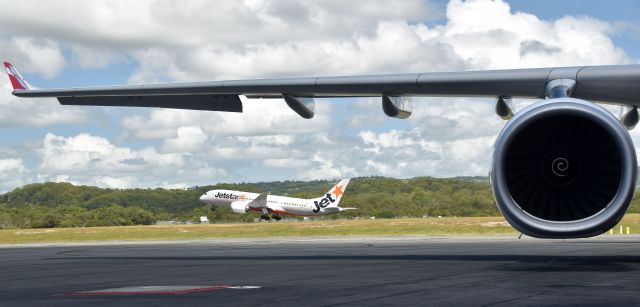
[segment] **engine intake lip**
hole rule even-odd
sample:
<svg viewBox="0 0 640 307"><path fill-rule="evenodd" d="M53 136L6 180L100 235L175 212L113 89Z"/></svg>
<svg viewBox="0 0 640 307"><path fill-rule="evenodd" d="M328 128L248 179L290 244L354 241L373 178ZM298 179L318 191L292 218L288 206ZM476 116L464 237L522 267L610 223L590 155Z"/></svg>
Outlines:
<svg viewBox="0 0 640 307"><path fill-rule="evenodd" d="M636 179L636 155L632 141L627 131L612 114L601 107L590 102L572 98L558 98L543 101L533 104L518 113L512 120L508 122L500 133L495 144L492 159L492 170L490 176L492 186L498 207L511 225L521 232L531 236L545 238L570 238L594 236L602 233L614 226L621 219L629 205L634 192ZM581 117L595 123L610 136L619 153L620 177L618 188L611 200L600 210L586 217L575 220L551 220L538 217L526 211L517 203L509 189L506 170L508 152L516 136L524 129L539 120L553 116L566 116ZM556 159L563 156L550 153L549 163L558 163L558 170L565 169L561 161ZM560 186L568 182L572 178L553 175ZM572 155L576 153L567 152L562 155Z"/></svg>

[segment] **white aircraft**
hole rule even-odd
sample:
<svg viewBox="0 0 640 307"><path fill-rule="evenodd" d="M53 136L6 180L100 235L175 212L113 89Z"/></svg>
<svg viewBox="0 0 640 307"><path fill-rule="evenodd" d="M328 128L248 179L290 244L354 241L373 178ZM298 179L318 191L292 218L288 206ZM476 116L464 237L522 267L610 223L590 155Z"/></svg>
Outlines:
<svg viewBox="0 0 640 307"><path fill-rule="evenodd" d="M347 210L354 210L357 208L344 208L338 206L341 199L345 191L350 179L343 179L334 186L324 195L320 197L311 199L304 199L270 195L266 193L261 194L246 192L226 190L212 190L207 192L200 197L200 200L213 206L223 206L230 207L234 213L246 213L252 211L261 212L261 219L270 220L269 214L272 214L271 218L275 220L281 220L280 215L311 216L323 215L343 212Z"/></svg>

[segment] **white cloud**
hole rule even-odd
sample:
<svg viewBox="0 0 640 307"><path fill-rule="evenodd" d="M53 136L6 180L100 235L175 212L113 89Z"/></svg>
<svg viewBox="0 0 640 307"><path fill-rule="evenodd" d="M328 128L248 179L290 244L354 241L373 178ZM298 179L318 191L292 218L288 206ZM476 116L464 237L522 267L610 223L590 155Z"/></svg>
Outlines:
<svg viewBox="0 0 640 307"><path fill-rule="evenodd" d="M623 50L616 47L608 35L611 30L611 24L588 17L567 16L554 21L546 21L530 14L520 12L512 13L507 2L499 1L488 1L480 0L470 1L452 0L447 7L448 22L445 26L424 32L426 36L434 37L453 47L454 51L468 63L469 67L480 69L485 68L508 68L615 64L628 63L630 60ZM541 49L529 48L532 44L547 47Z"/></svg>
<svg viewBox="0 0 640 307"><path fill-rule="evenodd" d="M133 177L120 177L100 176L95 177L95 182L100 186L111 188L116 188L120 189L129 188L133 186L136 179Z"/></svg>
<svg viewBox="0 0 640 307"><path fill-rule="evenodd" d="M215 180L215 178L224 177L228 175L227 171L222 168L217 168L206 165L205 167L198 168L197 171L197 175L201 177L205 178L205 180L209 179L211 180ZM182 185L185 186L187 185Z"/></svg>
<svg viewBox="0 0 640 307"><path fill-rule="evenodd" d="M12 88L9 82L0 82L0 127L39 127L62 123L74 124L85 123L92 117L96 119L100 117L97 111L92 112L86 108L71 106L61 106L56 100L43 98L27 99L17 98L11 94Z"/></svg>
<svg viewBox="0 0 640 307"><path fill-rule="evenodd" d="M426 174L436 174L440 176L477 175L488 175L490 150L493 143L494 136L442 141L427 141L420 127L409 131L399 131L393 130L389 132L379 133L368 131L361 132L360 136L363 142L362 149L370 154L358 168L381 175L399 177L405 177L422 176Z"/></svg>
<svg viewBox="0 0 640 307"><path fill-rule="evenodd" d="M125 136L143 139L168 139L179 138L179 129L183 127L193 127L190 129L199 129L204 134L220 137L225 136L251 136L289 134L300 134L328 130L331 125L331 105L325 101L318 102L316 106L317 115L311 120L303 119L287 107L284 101L280 99L250 99L242 98L244 113L216 112L182 110L160 109L154 109L143 115L127 116L122 120L122 124L125 129Z"/></svg>
<svg viewBox="0 0 640 307"><path fill-rule="evenodd" d="M177 138L165 139L163 147L164 151L169 152L192 152L198 150L207 141L208 137L199 127L191 126L185 127L179 127L177 131Z"/></svg>
<svg viewBox="0 0 640 307"><path fill-rule="evenodd" d="M434 9L414 3L400 6L415 7L420 14L414 15L405 10L405 17L385 16L389 11L386 4L372 14L378 19L364 20L366 13L346 15L353 12L336 7L303 1L298 3L298 12L313 16L304 26L291 29L296 23L287 22L258 5L248 9L255 14L257 24L249 40L239 41L239 37L223 37L214 41L205 39L197 45L184 44L178 48L151 47L135 51L132 56L143 65L132 78L132 82L157 81L159 76L176 80L243 78L274 76L319 75L475 69L607 64L626 63L632 61L622 49L616 48L609 36L613 25L592 18L568 16L555 21L544 21L531 14L511 12L508 4L501 1L465 1L453 0L447 7L447 22L444 26L429 27L423 23L409 23L411 16L427 18ZM332 30L336 24L346 25L339 34ZM287 35L286 40L274 33L283 29ZM275 6L277 2L265 1L264 6ZM246 14L247 10L238 10L236 14ZM352 23L344 20L350 17L354 19ZM231 33L241 29L232 29Z"/></svg>
<svg viewBox="0 0 640 307"><path fill-rule="evenodd" d="M299 178L303 180L325 179L332 178L346 178L356 176L358 176L359 173L355 166L348 163L349 159L341 158L340 155L332 152L324 152L322 153L312 154L314 155L308 158L313 162L314 166L299 171Z"/></svg>
<svg viewBox="0 0 640 307"><path fill-rule="evenodd" d="M282 169L282 168L286 169L290 168L295 169L304 169L309 167L313 165L312 161L305 159L278 158L274 159L275 158L270 158L263 160L262 165L268 168L278 168Z"/></svg>
<svg viewBox="0 0 640 307"><path fill-rule="evenodd" d="M78 64L78 67L94 69L106 68L110 65L121 62L127 61L126 56L114 50L104 48L100 48L82 45L74 45L72 48L72 59L74 63Z"/></svg>
<svg viewBox="0 0 640 307"><path fill-rule="evenodd" d="M201 160L199 156L182 153L159 153L152 147L137 149L118 146L105 138L88 134L81 134L68 137L60 136L49 133L44 137L41 146L37 149L41 162L38 168L36 177L38 181L70 182L76 184L88 184L112 188L151 187L183 188L195 185L203 185L228 179L229 173L223 166L216 166L209 162Z"/></svg>
<svg viewBox="0 0 640 307"><path fill-rule="evenodd" d="M0 174L6 174L12 172L22 172L26 171L26 170L22 164L22 160L17 158L13 159L0 159Z"/></svg>
<svg viewBox="0 0 640 307"><path fill-rule="evenodd" d="M129 184L143 185L148 186L145 182L141 182L136 179L154 176L162 177L178 173L185 165L185 157L180 154L171 153L161 154L151 147L135 150L124 147L118 147L105 138L85 134L69 137L58 136L50 133L45 136L39 152L41 160L38 170L40 181L62 179L66 181L87 182L103 186L116 187L123 187Z"/></svg>
<svg viewBox="0 0 640 307"><path fill-rule="evenodd" d="M5 159L0 159L0 192L3 192L28 183L29 175L28 169L24 166L22 158L7 158Z"/></svg>
<svg viewBox="0 0 640 307"><path fill-rule="evenodd" d="M125 56L133 58L141 65L130 81L141 82L168 80L208 79L317 74L345 74L383 72L448 70L470 68L605 64L630 62L623 50L616 48L608 36L620 27L588 17L567 16L554 21L542 20L531 14L511 11L508 3L502 1L474 0L467 1L453 0L447 5L446 24L428 27L425 22L441 16L441 12L428 1L411 0L399 2L378 1L308 1L304 0L224 1L165 1L141 0L134 3L74 0L41 2L33 0L3 1L3 10L0 14L0 37L20 36L12 39L19 50L16 56L35 52L29 59L47 61L50 65L32 65L48 71L38 71L48 76L54 75L65 64L59 50L70 47L78 63L86 67L102 67Z"/></svg>
<svg viewBox="0 0 640 307"><path fill-rule="evenodd" d="M0 48L6 60L10 60L14 65L24 72L29 72L38 73L47 78L54 78L64 67L67 64L59 45L56 41L46 38L22 37L14 37L7 39L3 39L0 35Z"/></svg>
<svg viewBox="0 0 640 307"><path fill-rule="evenodd" d="M291 148L274 144L262 142L258 139L254 138L245 138L242 140L236 137L227 136L222 138L217 138L205 152L205 156L210 159L227 160L252 160L257 159L280 158L287 157L292 154Z"/></svg>
<svg viewBox="0 0 640 307"><path fill-rule="evenodd" d="M192 76L195 70L209 77L246 76L250 64L261 65L265 68L283 66L304 72L291 62L306 52L318 49L306 58L324 54L313 42L353 38L356 33L366 34L377 27L379 21L423 21L437 17L441 14L428 1L412 0L395 3L381 0L356 2L291 0L287 1L174 1L141 0L131 3L104 0L90 2L74 0L45 2L29 0L17 1L2 1L3 9L0 13L0 36L19 35L33 39L50 38L73 46L80 63L100 67L105 64L90 54L92 50L100 50L102 54L124 50L140 61L140 70L132 80L157 79L160 68L165 78L179 79L183 71ZM248 53L254 53L262 57L259 62L242 55ZM227 67L216 70L214 62ZM287 52L296 57L282 57ZM216 61L211 61L210 55L215 55ZM292 48L287 42L296 42ZM308 42L299 46L297 42ZM300 62L306 66L310 62ZM275 61L266 62L270 58Z"/></svg>

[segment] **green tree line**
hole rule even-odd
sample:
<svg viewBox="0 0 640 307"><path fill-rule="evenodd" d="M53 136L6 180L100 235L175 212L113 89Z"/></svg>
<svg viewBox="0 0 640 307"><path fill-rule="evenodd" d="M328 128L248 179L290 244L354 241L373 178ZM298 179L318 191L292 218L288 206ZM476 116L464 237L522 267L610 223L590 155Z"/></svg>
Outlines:
<svg viewBox="0 0 640 307"><path fill-rule="evenodd" d="M183 190L161 189L106 189L88 186L77 186L67 183L40 183L23 186L0 196L0 228L90 227L94 226L146 225L165 220L189 221L205 215L213 222L249 222L257 218L256 214L235 214L225 207L212 211L198 200L201 194L212 189L226 189L253 192L270 192L271 194L305 198L319 197L331 188L336 181L317 180L313 181L290 181L226 184L196 187ZM322 217L329 218L375 217L380 218L437 216L496 216L501 215L495 204L490 185L485 177L464 177L447 179L424 177L408 179L397 179L381 177L361 177L352 180L342 200L342 206L359 208L358 210ZM628 212L640 212L640 200L635 196Z"/></svg>

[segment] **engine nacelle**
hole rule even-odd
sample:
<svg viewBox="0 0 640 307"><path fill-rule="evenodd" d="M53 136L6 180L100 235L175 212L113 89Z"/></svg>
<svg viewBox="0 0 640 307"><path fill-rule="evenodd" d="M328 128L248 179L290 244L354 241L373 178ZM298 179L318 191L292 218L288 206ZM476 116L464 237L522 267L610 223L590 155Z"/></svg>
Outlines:
<svg viewBox="0 0 640 307"><path fill-rule="evenodd" d="M618 223L625 213L633 196L636 179L636 155L632 141L627 131L612 114L596 104L572 98L557 98L536 103L522 110L507 123L497 138L492 158L491 183L498 206L508 222L519 231L530 236L544 238L574 238L595 236L607 231Z"/></svg>
<svg viewBox="0 0 640 307"><path fill-rule="evenodd" d="M247 213L250 209L246 201L234 201L236 202L232 202L230 206L231 210L235 213Z"/></svg>

